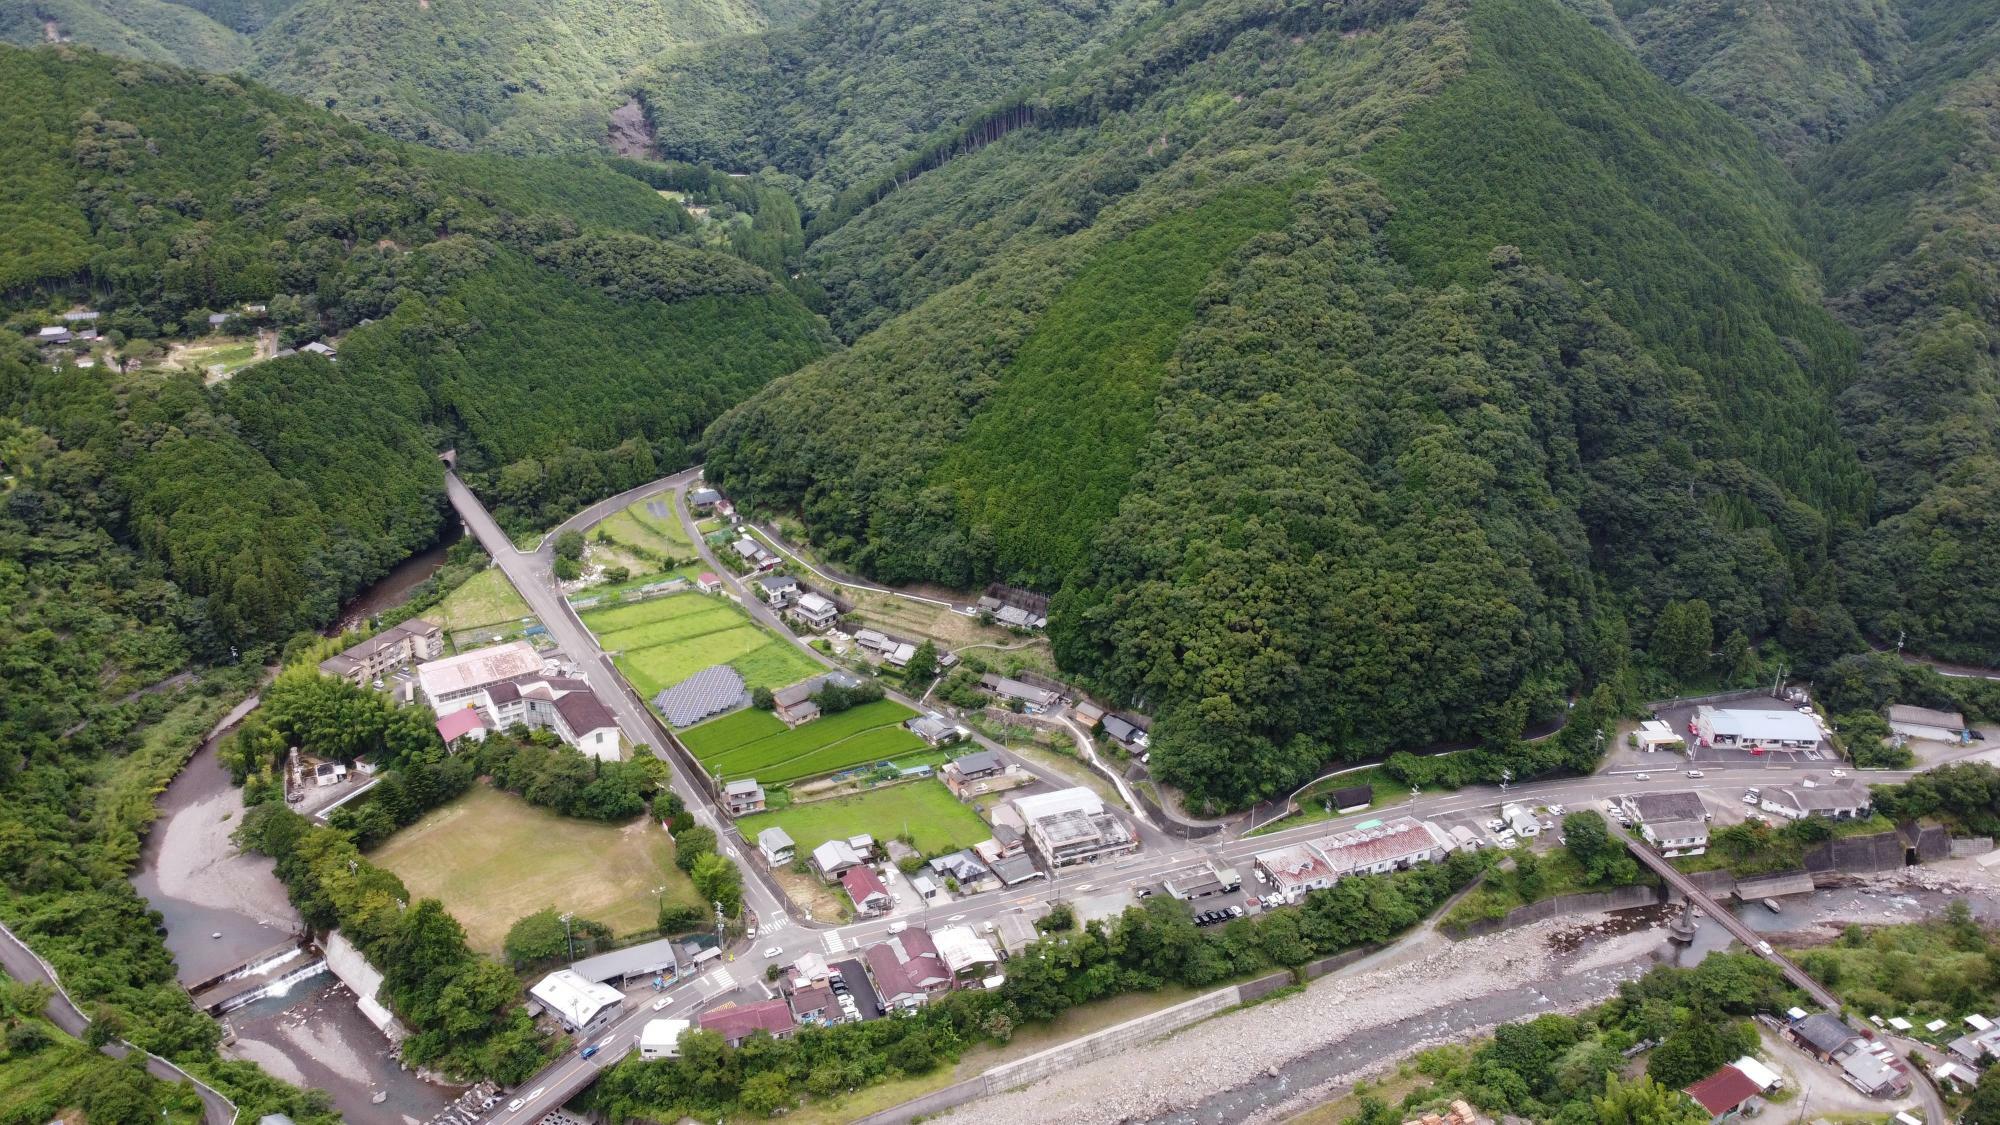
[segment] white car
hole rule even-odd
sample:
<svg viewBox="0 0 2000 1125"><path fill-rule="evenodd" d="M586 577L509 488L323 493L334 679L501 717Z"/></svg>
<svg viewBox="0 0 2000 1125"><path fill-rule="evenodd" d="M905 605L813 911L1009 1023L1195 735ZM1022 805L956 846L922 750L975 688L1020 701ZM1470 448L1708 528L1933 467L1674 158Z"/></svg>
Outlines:
<svg viewBox="0 0 2000 1125"><path fill-rule="evenodd" d="M1504 850L1509 850L1516 847L1516 839L1511 835L1507 835L1497 838L1496 842L1497 846Z"/></svg>
<svg viewBox="0 0 2000 1125"><path fill-rule="evenodd" d="M1642 782L1649 781L1651 776L1647 773L1642 772L1635 775L1635 779Z"/></svg>
<svg viewBox="0 0 2000 1125"><path fill-rule="evenodd" d="M1847 771L1840 769L1835 769L1831 771L1831 777L1838 779L1848 777Z"/></svg>
<svg viewBox="0 0 2000 1125"><path fill-rule="evenodd" d="M907 922L901 921L891 922L887 929L888 934L899 934L903 932L907 929Z"/></svg>
<svg viewBox="0 0 2000 1125"><path fill-rule="evenodd" d="M508 1102L506 1108L510 1112L518 1111L524 1103L523 1099L517 1097Z"/></svg>
<svg viewBox="0 0 2000 1125"><path fill-rule="evenodd" d="M656 1011L662 1011L671 1003L670 999L664 997L655 1001L652 1006L652 1010Z"/></svg>
<svg viewBox="0 0 2000 1125"><path fill-rule="evenodd" d="M1498 818L1494 818L1486 822L1486 827L1489 832L1501 832L1506 826L1504 821Z"/></svg>
<svg viewBox="0 0 2000 1125"><path fill-rule="evenodd" d="M1761 953L1767 955L1771 955L1773 951L1772 947L1768 941L1759 941L1757 944L1757 950Z"/></svg>
<svg viewBox="0 0 2000 1125"><path fill-rule="evenodd" d="M763 950L763 956L768 959L776 959L782 956L783 952L781 947L773 946Z"/></svg>
<svg viewBox="0 0 2000 1125"><path fill-rule="evenodd" d="M1558 803L1548 805L1545 811L1554 816L1561 816L1565 815L1565 805Z"/></svg>
<svg viewBox="0 0 2000 1125"><path fill-rule="evenodd" d="M1699 779L1705 776L1702 770L1695 769L1687 770L1685 776L1691 779Z"/></svg>

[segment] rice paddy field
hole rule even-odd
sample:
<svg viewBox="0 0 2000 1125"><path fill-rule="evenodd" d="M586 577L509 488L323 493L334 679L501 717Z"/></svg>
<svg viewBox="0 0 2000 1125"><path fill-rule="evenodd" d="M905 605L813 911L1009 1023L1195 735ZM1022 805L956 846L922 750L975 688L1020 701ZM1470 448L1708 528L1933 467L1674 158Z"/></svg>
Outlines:
<svg viewBox="0 0 2000 1125"><path fill-rule="evenodd" d="M709 666L725 663L735 668L749 687L779 688L817 673L821 666L795 644L756 625L740 608L725 599L689 592L633 604L590 610L582 618L605 649L617 654L613 660L645 699Z"/></svg>
<svg viewBox="0 0 2000 1125"><path fill-rule="evenodd" d="M639 501L601 522L592 534L600 530L621 544L649 550L670 558L690 558L695 552L683 529L669 496Z"/></svg>
<svg viewBox="0 0 2000 1125"><path fill-rule="evenodd" d="M754 777L764 784L782 784L905 755L925 749L924 741L899 725L915 713L891 700L878 700L791 728L764 711L746 710L691 728L681 740L713 775L732 778Z"/></svg>
<svg viewBox="0 0 2000 1125"><path fill-rule="evenodd" d="M828 840L866 833L884 839L909 833L914 847L927 856L972 846L992 837L992 830L972 808L959 802L940 781L924 780L888 786L863 794L792 806L786 809L742 818L737 824L745 838L754 840L759 831L772 826L782 827L793 840L798 854L804 855Z"/></svg>

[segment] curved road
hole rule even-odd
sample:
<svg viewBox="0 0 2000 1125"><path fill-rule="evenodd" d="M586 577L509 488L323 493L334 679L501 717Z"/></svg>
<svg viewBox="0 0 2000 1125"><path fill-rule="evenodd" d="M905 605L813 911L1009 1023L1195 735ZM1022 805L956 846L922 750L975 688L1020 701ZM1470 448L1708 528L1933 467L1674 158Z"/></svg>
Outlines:
<svg viewBox="0 0 2000 1125"><path fill-rule="evenodd" d="M64 990L53 968L37 954L8 927L0 924L0 968L17 981L48 984L54 991L44 1010L48 1018L62 1031L81 1039L91 1022ZM189 1081L203 1101L206 1125L232 1125L237 1115L236 1107L228 1098L174 1064L156 1055L147 1054L146 1070L154 1077L171 1084ZM134 1048L121 1040L114 1040L101 1048L103 1053L114 1058L125 1058Z"/></svg>

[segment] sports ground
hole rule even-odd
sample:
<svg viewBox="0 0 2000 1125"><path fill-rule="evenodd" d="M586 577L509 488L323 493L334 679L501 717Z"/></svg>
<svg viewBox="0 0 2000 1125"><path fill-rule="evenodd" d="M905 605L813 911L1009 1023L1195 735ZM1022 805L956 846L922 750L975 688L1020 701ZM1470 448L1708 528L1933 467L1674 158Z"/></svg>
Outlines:
<svg viewBox="0 0 2000 1125"><path fill-rule="evenodd" d="M915 713L891 700L877 700L791 728L768 712L753 709L740 711L689 729L680 739L712 775L725 778L754 777L764 784L781 784L904 755L926 748L922 740L900 725Z"/></svg>
<svg viewBox="0 0 2000 1125"><path fill-rule="evenodd" d="M615 653L614 661L641 696L647 699L700 670L719 663L735 667L749 687L777 688L799 681L820 670L818 663L791 642L757 626L740 608L726 600L702 594L688 593L589 611L581 616L605 650Z"/></svg>

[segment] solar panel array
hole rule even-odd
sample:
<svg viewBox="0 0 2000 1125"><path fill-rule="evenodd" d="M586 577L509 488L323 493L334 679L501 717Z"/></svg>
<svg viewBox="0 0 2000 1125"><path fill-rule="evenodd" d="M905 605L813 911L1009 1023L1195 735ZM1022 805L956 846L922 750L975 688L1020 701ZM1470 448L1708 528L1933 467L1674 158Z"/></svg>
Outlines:
<svg viewBox="0 0 2000 1125"><path fill-rule="evenodd" d="M671 726L685 728L710 717L736 708L748 703L748 695L742 676L729 665L715 665L700 671L677 684L662 691L655 698L654 705Z"/></svg>

